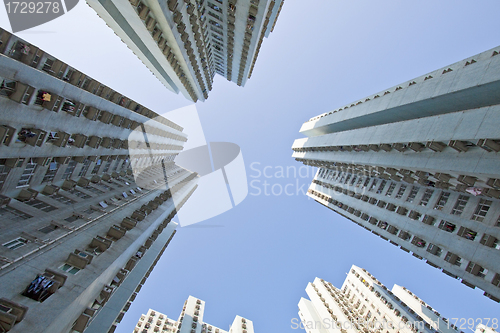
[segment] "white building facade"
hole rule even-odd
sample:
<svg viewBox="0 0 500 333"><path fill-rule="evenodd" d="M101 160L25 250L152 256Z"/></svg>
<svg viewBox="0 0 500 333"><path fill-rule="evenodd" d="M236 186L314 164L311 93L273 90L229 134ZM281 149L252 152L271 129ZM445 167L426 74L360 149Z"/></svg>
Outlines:
<svg viewBox="0 0 500 333"><path fill-rule="evenodd" d="M316 278L313 283L309 283L306 289L309 299L302 298L299 303L299 316L300 320L292 321L292 328L299 327L304 329L309 333L350 332L354 333L359 332L406 332L410 333L423 332L438 332L455 333L460 332L456 327L429 305L405 288L395 285L391 291L366 270L353 265L341 288L337 288L330 283L322 279Z"/></svg>
<svg viewBox="0 0 500 333"><path fill-rule="evenodd" d="M228 331L209 324L203 321L205 306L205 302L190 295L185 302L182 311L177 320L169 318L166 315L150 309L147 314L141 316L134 330L134 333L154 333L158 332L171 333L254 333L253 322L240 316L236 316Z"/></svg>
<svg viewBox="0 0 500 333"><path fill-rule="evenodd" d="M263 40L273 30L284 0L127 0L87 0L88 3L168 89L177 93L181 92L188 99L195 102L199 100L204 101L212 88L213 77L216 73L242 86L251 75Z"/></svg>
<svg viewBox="0 0 500 333"><path fill-rule="evenodd" d="M0 295L0 332L113 332L151 272L174 235L177 224L170 221L196 188L197 175L174 164L173 160L188 139L181 127L89 77L33 45L6 31L0 30L0 165Z"/></svg>
<svg viewBox="0 0 500 333"><path fill-rule="evenodd" d="M459 62L409 81L336 110L311 119L302 126L301 132L308 137L294 141L293 156L303 164L320 167L307 194L320 203L419 259L426 259L427 263L472 288L478 287L485 291L485 296L500 303L500 168L500 134L498 130L500 123L500 46Z"/></svg>

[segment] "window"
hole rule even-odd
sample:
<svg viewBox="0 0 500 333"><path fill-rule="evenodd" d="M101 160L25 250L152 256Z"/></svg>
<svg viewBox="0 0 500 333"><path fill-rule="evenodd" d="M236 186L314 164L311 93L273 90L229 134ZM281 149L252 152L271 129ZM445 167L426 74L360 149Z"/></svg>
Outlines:
<svg viewBox="0 0 500 333"><path fill-rule="evenodd" d="M91 175L96 175L98 172L100 168L102 163L101 159L98 159L92 171L91 170Z"/></svg>
<svg viewBox="0 0 500 333"><path fill-rule="evenodd" d="M50 196L50 197L62 203L67 205L71 205L77 202L67 197L57 193L55 193Z"/></svg>
<svg viewBox="0 0 500 333"><path fill-rule="evenodd" d="M44 227L38 230L39 231L45 234L46 234L50 233L54 231L58 228L58 226L51 224L49 225Z"/></svg>
<svg viewBox="0 0 500 333"><path fill-rule="evenodd" d="M491 283L496 286L499 287L500 287L500 274L497 273L497 275L496 273Z"/></svg>
<svg viewBox="0 0 500 333"><path fill-rule="evenodd" d="M477 235L477 232L473 230L467 228L461 227L458 232L457 234L462 237L469 240L474 241Z"/></svg>
<svg viewBox="0 0 500 333"><path fill-rule="evenodd" d="M445 261L449 262L450 263L453 265L460 266L461 264L461 258L455 254L451 252L448 252L445 257Z"/></svg>
<svg viewBox="0 0 500 333"><path fill-rule="evenodd" d="M112 160L108 160L105 165L103 171L103 173L107 173L110 167Z"/></svg>
<svg viewBox="0 0 500 333"><path fill-rule="evenodd" d="M471 219L474 220L481 222L483 221L486 215L492 204L492 201L483 199L481 199Z"/></svg>
<svg viewBox="0 0 500 333"><path fill-rule="evenodd" d="M456 202L454 207L452 210L451 214L457 215L461 215L469 199L469 197L464 195L460 195Z"/></svg>
<svg viewBox="0 0 500 333"><path fill-rule="evenodd" d="M478 264L471 261L468 265L466 269L466 271L470 273L479 277L484 278L488 272L488 270L479 265Z"/></svg>
<svg viewBox="0 0 500 333"><path fill-rule="evenodd" d="M427 248L427 252L428 252L434 255L439 256L441 255L442 251L442 249L436 245L430 243Z"/></svg>
<svg viewBox="0 0 500 333"><path fill-rule="evenodd" d="M32 216L25 213L9 206L4 206L6 207L0 207L0 216L4 219L9 219L13 221L17 221L24 220L31 218Z"/></svg>
<svg viewBox="0 0 500 333"><path fill-rule="evenodd" d="M450 192L442 192L438 200L438 201L435 206L434 209L438 210L442 210L443 208L446 204L449 198L450 194Z"/></svg>
<svg viewBox="0 0 500 333"><path fill-rule="evenodd" d="M380 192L381 194L383 190L387 183L387 181L386 180L382 180L382 181L379 187L378 188L376 193L380 194Z"/></svg>
<svg viewBox="0 0 500 333"><path fill-rule="evenodd" d="M71 215L71 216L65 219L64 220L70 223L75 221L79 219L80 218L79 216Z"/></svg>
<svg viewBox="0 0 500 333"><path fill-rule="evenodd" d="M69 264L66 263L59 267L59 268L64 271L70 274L74 275L80 271L82 269L73 266Z"/></svg>
<svg viewBox="0 0 500 333"><path fill-rule="evenodd" d="M447 221L443 220L442 219L438 227L439 229L452 233L456 229L456 225Z"/></svg>
<svg viewBox="0 0 500 333"><path fill-rule="evenodd" d="M50 205L40 200L36 199L31 199L29 200L24 202L24 203L33 207L41 210L45 212L49 212L57 209L59 208Z"/></svg>
<svg viewBox="0 0 500 333"><path fill-rule="evenodd" d="M385 195L390 197L392 194L396 186L396 183L392 183L391 181L391 183L388 190Z"/></svg>
<svg viewBox="0 0 500 333"><path fill-rule="evenodd" d="M399 199L402 197L407 187L406 185L402 184L399 189L397 195L396 193L396 198Z"/></svg>
<svg viewBox="0 0 500 333"><path fill-rule="evenodd" d="M3 246L4 246L12 250L14 250L25 245L28 241L27 239L20 237L3 244Z"/></svg>
<svg viewBox="0 0 500 333"><path fill-rule="evenodd" d="M434 191L435 190L429 189L427 189L424 194L419 204L419 205L424 206L426 206L428 203Z"/></svg>
<svg viewBox="0 0 500 333"><path fill-rule="evenodd" d="M87 158L86 158L83 163L83 166L78 175L80 177L84 177L87 172L92 161Z"/></svg>
<svg viewBox="0 0 500 333"><path fill-rule="evenodd" d="M70 179L75 168L77 164L77 162L73 160L71 160L65 170L63 174L62 179L66 179L64 180Z"/></svg>
<svg viewBox="0 0 500 333"><path fill-rule="evenodd" d="M0 189L1 189L11 169L10 167L4 165L0 165Z"/></svg>
<svg viewBox="0 0 500 333"><path fill-rule="evenodd" d="M371 185L369 189L369 191L373 191L376 186L377 182L376 178Z"/></svg>
<svg viewBox="0 0 500 333"><path fill-rule="evenodd" d="M371 179L372 178L367 177L364 182L363 186L365 189L368 185Z"/></svg>
<svg viewBox="0 0 500 333"><path fill-rule="evenodd" d="M68 192L79 197L80 198L84 199L88 199L92 197L92 196L89 195L76 189L72 189L68 191Z"/></svg>
<svg viewBox="0 0 500 333"><path fill-rule="evenodd" d="M419 190L419 188L414 186L413 186L409 195L407 199L405 200L408 202L412 203L416 196Z"/></svg>
<svg viewBox="0 0 500 333"><path fill-rule="evenodd" d="M42 181L42 183L47 183L52 182L58 170L59 166L60 165L56 162L52 162L49 164L49 168L48 168Z"/></svg>
<svg viewBox="0 0 500 333"><path fill-rule="evenodd" d="M30 160L26 166L25 170L24 170L22 175L18 182L17 187L24 187L29 186L29 184L35 172L37 165L31 158Z"/></svg>

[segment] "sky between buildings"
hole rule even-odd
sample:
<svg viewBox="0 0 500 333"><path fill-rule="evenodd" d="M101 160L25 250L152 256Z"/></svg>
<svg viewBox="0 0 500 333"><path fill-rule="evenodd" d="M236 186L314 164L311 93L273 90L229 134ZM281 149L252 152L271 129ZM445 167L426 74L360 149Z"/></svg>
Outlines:
<svg viewBox="0 0 500 333"><path fill-rule="evenodd" d="M500 306L482 295L481 290L473 290L339 216L304 195L313 176L312 168L294 177L292 170L303 166L291 158L291 146L302 123L311 117L329 111L410 79L500 45L499 22L500 2L496 0L378 0L306 0L286 0L274 32L264 42L252 77L243 89L217 75L207 102L196 104L207 141L233 142L241 147L247 171L249 194L245 201L230 211L199 224L180 229L119 326L117 332L131 332L141 314L152 308L176 320L189 294L206 301L205 321L227 330L237 314L254 321L256 332L298 332L291 328L291 320L297 317L297 304L308 282L318 276L340 287L352 263L365 268L391 289L394 282L408 288L448 318L499 318ZM81 1L76 8L58 19L18 35L96 79L161 114L190 105L186 99L167 90L105 24L85 2ZM6 13L2 8L0 15L2 27L9 29ZM288 167L290 172L282 177L278 170ZM272 195L277 193L287 185L288 194Z"/></svg>

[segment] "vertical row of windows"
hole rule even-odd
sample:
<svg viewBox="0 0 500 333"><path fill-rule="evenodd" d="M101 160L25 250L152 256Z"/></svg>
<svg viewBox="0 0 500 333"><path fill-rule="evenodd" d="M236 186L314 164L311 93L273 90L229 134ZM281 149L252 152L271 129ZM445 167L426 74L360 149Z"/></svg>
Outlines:
<svg viewBox="0 0 500 333"><path fill-rule="evenodd" d="M29 184L32 178L35 173L37 166L37 164L32 160L34 159L30 159L26 166L24 171L18 182L17 187L24 187L29 186Z"/></svg>

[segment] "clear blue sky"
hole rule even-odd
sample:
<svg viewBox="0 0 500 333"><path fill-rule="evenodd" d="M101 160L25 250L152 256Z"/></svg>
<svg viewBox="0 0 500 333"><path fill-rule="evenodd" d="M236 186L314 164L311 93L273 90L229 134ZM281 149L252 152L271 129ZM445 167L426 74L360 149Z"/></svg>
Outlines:
<svg viewBox="0 0 500 333"><path fill-rule="evenodd" d="M274 32L264 42L252 77L243 89L217 75L208 102L197 104L207 140L234 142L241 146L249 180L266 180L249 167L258 161L260 171L266 166L276 167L301 166L291 158L291 146L302 123L312 117L491 48L500 45L499 23L500 1L496 0L378 0L310 0L306 1L286 0ZM308 282L319 276L340 287L350 266L355 264L368 270L389 287L396 283L407 287L447 317L472 318L499 317L500 306L482 295L481 290L472 290L302 195L256 196L257 189L249 188L250 195L235 209L193 227L180 229L116 331L131 332L140 315L152 308L176 319L188 294L206 300L205 322L227 329L237 314L253 320L257 333L292 332L290 321L297 316L297 304ZM18 35L161 114L190 104L183 97L167 91L86 4L81 0L77 7L59 19ZM270 184L300 184L305 191L312 178L311 172L307 177L266 179ZM3 9L0 13L0 22L7 22Z"/></svg>

